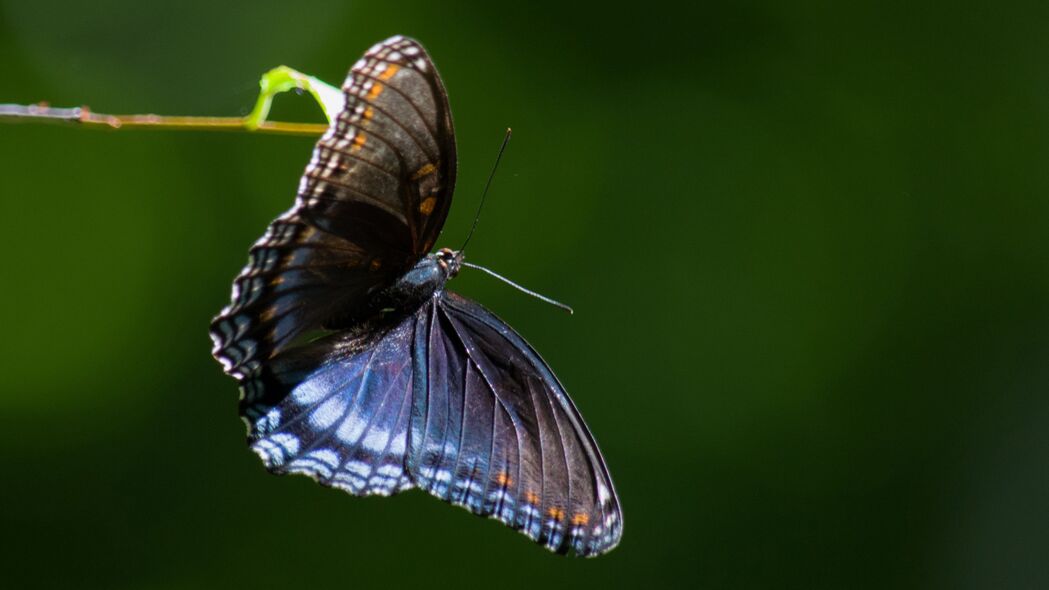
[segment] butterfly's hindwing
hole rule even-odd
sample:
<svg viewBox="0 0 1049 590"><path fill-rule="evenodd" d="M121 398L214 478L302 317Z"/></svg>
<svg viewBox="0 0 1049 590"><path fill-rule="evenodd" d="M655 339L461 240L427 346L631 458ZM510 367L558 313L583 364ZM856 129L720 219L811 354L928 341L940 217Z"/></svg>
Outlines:
<svg viewBox="0 0 1049 590"><path fill-rule="evenodd" d="M411 407L412 376L411 349L415 331L415 318L409 317L378 335L370 334L354 337L337 334L309 345L293 349L276 357L259 378L247 381L244 386L264 393L242 401L242 413L249 426L249 443L271 472L304 474L324 485L340 488L357 495L377 494L386 495L412 487L404 468Z"/></svg>
<svg viewBox="0 0 1049 590"><path fill-rule="evenodd" d="M615 491L597 446L567 394L535 351L505 323L476 303L446 291L429 306L426 328L425 348L415 347L417 367L424 359L428 370L426 381L416 381L408 469L417 486L445 500L498 519L556 551L590 555L605 552L618 542L622 528L622 517Z"/></svg>

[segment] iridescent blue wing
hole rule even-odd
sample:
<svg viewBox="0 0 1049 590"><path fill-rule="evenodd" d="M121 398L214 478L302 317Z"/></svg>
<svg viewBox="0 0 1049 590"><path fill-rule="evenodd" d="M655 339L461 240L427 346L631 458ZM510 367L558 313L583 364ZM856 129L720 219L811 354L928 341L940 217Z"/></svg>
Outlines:
<svg viewBox="0 0 1049 590"><path fill-rule="evenodd" d="M556 552L572 551L585 556L601 554L613 548L620 539L623 521L618 499L603 459L583 419L546 363L513 329L479 304L445 291L425 309L415 336L415 380L408 468L415 485L447 501L501 521Z"/></svg>
<svg viewBox="0 0 1049 590"><path fill-rule="evenodd" d="M294 348L275 357L260 374L243 385L255 401L244 405L242 414L249 427L249 443L271 472L304 474L324 485L342 489L357 495L388 495L413 486L404 468L412 398L412 349L417 319L413 316L389 326L370 326L360 331L339 333L310 344Z"/></svg>
<svg viewBox="0 0 1049 590"><path fill-rule="evenodd" d="M321 327L338 328L359 324L368 295L392 283L432 248L450 207L455 178L456 154L452 121L445 90L432 62L418 42L395 36L371 48L352 68L343 86L345 106L318 142L301 181L295 205L274 221L249 252L249 263L234 281L231 302L212 322L213 354L227 373L243 381L257 375L263 364L289 346L302 334Z"/></svg>

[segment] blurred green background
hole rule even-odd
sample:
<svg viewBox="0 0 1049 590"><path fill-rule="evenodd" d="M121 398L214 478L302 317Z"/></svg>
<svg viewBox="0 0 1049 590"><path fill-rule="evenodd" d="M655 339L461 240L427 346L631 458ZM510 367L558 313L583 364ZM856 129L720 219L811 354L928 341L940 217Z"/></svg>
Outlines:
<svg viewBox="0 0 1049 590"><path fill-rule="evenodd" d="M243 134L106 132L37 125L0 125L0 244L3 248L0 413L0 567L5 587L214 588L520 587L1031 588L1049 587L1049 241L1049 4L963 2L948 7L899 2L498 3L262 1L233 6L201 1L161 4L105 0L97 2L0 2L0 102L87 104L100 111L232 115L250 110L261 71L284 63L337 84L366 47L397 32L416 37L428 47L449 89L461 153L458 194L439 246L461 244L506 125L516 130L471 247L471 258L576 308L572 318L469 270L452 287L483 302L522 332L557 370L601 443L621 496L627 526L619 549L595 560L559 559L502 526L413 492L390 499L356 499L297 477L271 478L245 446L235 385L209 356L208 321L228 300L230 282L269 220L290 206L313 140ZM287 96L277 100L277 119L320 120L308 98Z"/></svg>

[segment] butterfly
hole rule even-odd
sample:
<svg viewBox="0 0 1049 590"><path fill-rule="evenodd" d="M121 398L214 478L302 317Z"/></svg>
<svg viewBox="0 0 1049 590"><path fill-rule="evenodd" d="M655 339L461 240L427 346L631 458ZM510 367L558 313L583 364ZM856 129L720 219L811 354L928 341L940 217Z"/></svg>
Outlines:
<svg viewBox="0 0 1049 590"><path fill-rule="evenodd" d="M249 252L249 262L233 282L231 301L210 324L214 356L241 385L240 412L248 427L248 443L271 473L307 475L322 484L358 495L388 495L416 487L479 515L493 517L556 552L590 556L607 552L620 541L623 523L620 504L601 453L577 409L547 364L513 329L481 305L444 288L462 267L463 253L444 248L431 253L451 205L457 162L452 120L445 88L427 52L413 39L396 36L373 46L351 69L342 88L346 104L317 143L301 180L294 206L272 222Z"/></svg>

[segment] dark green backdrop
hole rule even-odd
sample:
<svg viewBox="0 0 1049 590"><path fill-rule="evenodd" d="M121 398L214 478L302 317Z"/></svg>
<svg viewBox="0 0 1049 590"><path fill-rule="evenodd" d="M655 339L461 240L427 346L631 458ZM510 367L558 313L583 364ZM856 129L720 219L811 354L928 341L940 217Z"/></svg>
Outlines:
<svg viewBox="0 0 1049 590"><path fill-rule="evenodd" d="M506 125L516 130L472 246L472 258L577 308L571 318L469 270L453 284L514 324L556 368L600 441L622 498L626 525L622 546L598 560L559 559L505 528L414 492L390 499L356 499L297 477L271 478L245 447L233 383L209 356L208 320L228 299L230 282L268 221L291 204L312 140L241 134L105 132L32 125L0 125L1 386L0 393L0 571L7 587L203 588L546 587L578 586L1030 588L1049 585L1049 395L1049 243L1049 7L964 2L936 9L907 2L730 2L595 4L537 1L512 6L488 2L253 2L236 9L213 2L0 2L0 102L88 104L102 111L241 115L251 106L259 73L284 63L337 83L366 47L396 32L420 38L437 62L450 92L460 146L460 188L440 245L460 244ZM307 98L278 99L277 117L316 120Z"/></svg>

